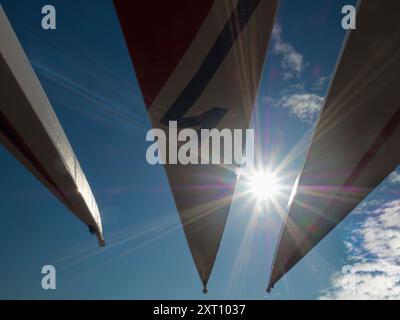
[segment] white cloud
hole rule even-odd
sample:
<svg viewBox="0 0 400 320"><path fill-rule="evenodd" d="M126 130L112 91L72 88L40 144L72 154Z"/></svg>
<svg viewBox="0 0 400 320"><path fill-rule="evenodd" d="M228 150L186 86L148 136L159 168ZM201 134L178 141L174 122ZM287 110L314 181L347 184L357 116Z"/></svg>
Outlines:
<svg viewBox="0 0 400 320"><path fill-rule="evenodd" d="M312 87L312 90L318 90L322 89L325 85L330 79L330 78L326 76L322 76L315 80L315 81Z"/></svg>
<svg viewBox="0 0 400 320"><path fill-rule="evenodd" d="M349 260L352 264L344 267L341 272L335 273L331 279L332 287L322 293L320 299L400 299L400 200L385 202L379 209L373 210L367 218L345 243L349 256Z"/></svg>
<svg viewBox="0 0 400 320"><path fill-rule="evenodd" d="M389 182L393 184L400 184L400 173L396 171L394 171L389 177Z"/></svg>
<svg viewBox="0 0 400 320"><path fill-rule="evenodd" d="M382 205L384 201L382 200L372 199L374 200L366 200L362 202L357 207L357 208L352 211L352 214L369 214L374 213L375 209L375 207Z"/></svg>
<svg viewBox="0 0 400 320"><path fill-rule="evenodd" d="M286 87L282 92L283 94L296 93L303 92L305 89L306 85L305 81L303 81L301 82L286 86Z"/></svg>
<svg viewBox="0 0 400 320"><path fill-rule="evenodd" d="M324 99L324 98L316 94L304 93L299 94L284 94L281 98L277 99L273 99L268 97L264 99L264 103L271 104L275 107L283 108L288 110L289 114L302 120L306 122L311 122L314 118L316 114L318 114L321 109Z"/></svg>
<svg viewBox="0 0 400 320"><path fill-rule="evenodd" d="M264 103L279 108L286 109L291 116L298 118L305 122L311 122L315 119L315 115L319 113L323 104L324 98L316 94L309 93L305 91L305 81L296 84L292 84L282 91L279 98L275 98L268 97L264 98ZM289 79L295 77L300 77L301 73L307 66L302 55L289 43L285 42L282 37L282 30L279 24L275 25L272 33L274 42L273 49L273 53L280 55L281 59L282 75L284 79ZM320 78L321 86L327 80Z"/></svg>
<svg viewBox="0 0 400 320"><path fill-rule="evenodd" d="M301 73L305 68L304 59L302 55L298 52L295 49L292 45L282 40L282 30L279 25L275 25L272 33L274 41L273 52L282 56L281 65L283 70L282 75L285 80L292 78L295 76L299 77Z"/></svg>

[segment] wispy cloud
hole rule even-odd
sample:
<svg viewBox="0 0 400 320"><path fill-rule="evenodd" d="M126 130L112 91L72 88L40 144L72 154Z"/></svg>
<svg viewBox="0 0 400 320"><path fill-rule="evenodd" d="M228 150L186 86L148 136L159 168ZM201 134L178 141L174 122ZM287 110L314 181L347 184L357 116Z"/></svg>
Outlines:
<svg viewBox="0 0 400 320"><path fill-rule="evenodd" d="M357 208L352 211L352 214L364 214L364 215L373 213L376 209L376 207L381 205L385 202L382 200L372 199L374 200L363 201Z"/></svg>
<svg viewBox="0 0 400 320"><path fill-rule="evenodd" d="M282 30L279 25L275 25L273 31L273 41L274 39L273 53L281 55L281 66L283 70L282 75L285 80L300 76L302 71L305 69L305 65L303 55L298 52L290 43L284 41L282 37Z"/></svg>
<svg viewBox="0 0 400 320"><path fill-rule="evenodd" d="M400 184L400 173L398 171L394 171L389 177L389 182L393 184Z"/></svg>
<svg viewBox="0 0 400 320"><path fill-rule="evenodd" d="M345 242L350 264L344 267L341 272L335 273L331 279L332 287L322 293L320 299L400 299L400 200L388 201L368 214L368 218L362 223L358 229L354 231L349 240Z"/></svg>
<svg viewBox="0 0 400 320"><path fill-rule="evenodd" d="M326 76L322 76L315 80L314 84L313 84L311 89L315 91L316 90L324 89L324 88L328 82L330 78Z"/></svg>
<svg viewBox="0 0 400 320"><path fill-rule="evenodd" d="M280 95L277 97L268 97L264 98L264 103L279 108L286 110L290 115L307 123L312 123L316 115L320 112L324 99L323 97L317 94L311 93L314 89L312 88L306 90L306 80L299 79L297 83L291 84L281 91ZM293 78L300 78L304 69L309 65L305 63L303 55L296 50L293 45L285 41L282 36L282 29L280 25L276 24L273 30L273 53L281 56L281 74L284 80L287 80ZM328 78L320 76L313 85L313 87L320 88L324 86Z"/></svg>
<svg viewBox="0 0 400 320"><path fill-rule="evenodd" d="M279 99L265 98L263 103L270 104L275 107L282 108L288 110L290 115L299 119L305 122L312 122L321 109L324 99L323 97L315 94L307 93L291 93L287 94L283 94Z"/></svg>

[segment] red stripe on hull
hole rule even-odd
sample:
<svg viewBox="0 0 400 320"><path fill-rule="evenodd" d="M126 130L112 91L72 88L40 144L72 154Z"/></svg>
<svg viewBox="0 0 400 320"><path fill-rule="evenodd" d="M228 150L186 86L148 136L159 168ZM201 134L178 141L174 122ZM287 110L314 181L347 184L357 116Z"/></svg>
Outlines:
<svg viewBox="0 0 400 320"><path fill-rule="evenodd" d="M147 106L150 106L189 47L211 9L214 0L191 1L183 0L176 0L136 1L114 0L115 6L140 86Z"/></svg>

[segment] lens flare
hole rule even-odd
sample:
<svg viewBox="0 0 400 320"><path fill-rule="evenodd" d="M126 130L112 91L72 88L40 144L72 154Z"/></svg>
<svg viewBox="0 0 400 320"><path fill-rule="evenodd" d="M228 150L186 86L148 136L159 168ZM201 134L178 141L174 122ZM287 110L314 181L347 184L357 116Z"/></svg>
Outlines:
<svg viewBox="0 0 400 320"><path fill-rule="evenodd" d="M248 179L249 190L252 195L258 200L266 201L270 200L274 200L274 198L278 195L281 188L278 180L275 175L268 171L258 171L251 174Z"/></svg>

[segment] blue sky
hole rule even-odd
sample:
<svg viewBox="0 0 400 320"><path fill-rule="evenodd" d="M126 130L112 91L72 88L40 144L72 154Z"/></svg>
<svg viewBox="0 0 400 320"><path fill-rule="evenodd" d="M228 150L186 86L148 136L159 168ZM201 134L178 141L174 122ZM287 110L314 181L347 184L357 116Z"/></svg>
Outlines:
<svg viewBox="0 0 400 320"><path fill-rule="evenodd" d="M145 140L146 133L151 128L115 12L111 1L50 1L57 8L57 31L41 30L41 9L48 1L2 0L1 3L38 75L88 178L100 208L107 247L100 249L85 227L72 215L23 167L1 146L0 151L1 171L0 196L0 298L81 299L182 299L208 298L275 299L299 299L330 298L360 295L367 289L349 292L345 281L383 282L388 285L379 291L383 296L398 289L387 290L399 274L399 257L391 258L373 245L382 240L371 242L371 236L399 218L400 204L396 202L399 193L400 175L393 174L352 214L325 239L282 280L270 295L265 294L271 261L281 221L279 213L271 206L255 213L248 203L234 202L206 296L201 293L201 284L188 249L163 168L146 164L145 152L149 144ZM253 123L262 141L263 163L273 168L293 154L285 169L284 184L291 186L308 147L307 143L322 104L345 34L341 26L341 7L356 2L348 0L282 0L261 83ZM41 287L41 267L50 263L57 268L57 290L45 292ZM395 227L387 239L394 239L393 248L400 244L399 231ZM361 272L345 274L339 272L344 265L351 265ZM278 200L282 208L286 206L288 193Z"/></svg>

